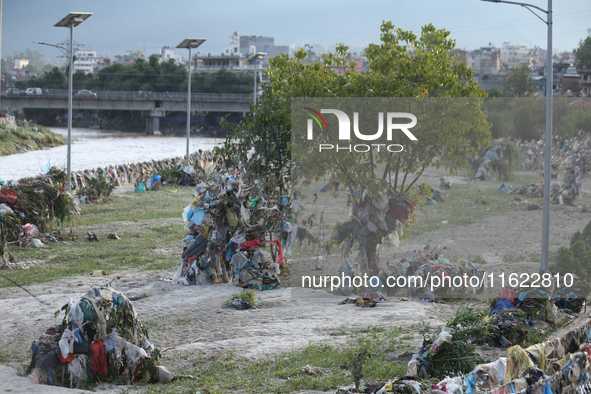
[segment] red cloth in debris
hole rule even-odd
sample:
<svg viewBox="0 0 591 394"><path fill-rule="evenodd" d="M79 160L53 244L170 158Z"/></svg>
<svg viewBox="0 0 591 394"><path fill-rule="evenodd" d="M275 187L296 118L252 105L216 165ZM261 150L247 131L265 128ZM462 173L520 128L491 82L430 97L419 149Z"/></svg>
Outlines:
<svg viewBox="0 0 591 394"><path fill-rule="evenodd" d="M61 351L59 352L60 356L60 362L63 364L68 364L72 362L76 356L76 354L69 354L67 358L63 358Z"/></svg>
<svg viewBox="0 0 591 394"><path fill-rule="evenodd" d="M409 217L409 213L406 207L399 205L393 205L391 208L391 213L399 222L403 222L407 220ZM411 208L411 212L412 214L412 210Z"/></svg>
<svg viewBox="0 0 591 394"><path fill-rule="evenodd" d="M256 238L250 241L245 241L241 246L240 244L240 249L245 250L250 250L259 247L261 243L259 238Z"/></svg>
<svg viewBox="0 0 591 394"><path fill-rule="evenodd" d="M273 243L277 244L278 252L277 264L280 265L284 260L281 242L280 242L278 237L275 238L275 239L270 242Z"/></svg>
<svg viewBox="0 0 591 394"><path fill-rule="evenodd" d="M510 289L504 288L504 286L501 290L501 298L506 300L513 304L515 296L515 291Z"/></svg>
<svg viewBox="0 0 591 394"><path fill-rule="evenodd" d="M106 354L106 350L102 339L100 339L91 343L91 369L100 375L105 376L108 374L107 365Z"/></svg>
<svg viewBox="0 0 591 394"><path fill-rule="evenodd" d="M1 190L0 191L0 203L7 203L11 205L15 204L15 203L17 199L17 193L15 190L11 189L3 189Z"/></svg>

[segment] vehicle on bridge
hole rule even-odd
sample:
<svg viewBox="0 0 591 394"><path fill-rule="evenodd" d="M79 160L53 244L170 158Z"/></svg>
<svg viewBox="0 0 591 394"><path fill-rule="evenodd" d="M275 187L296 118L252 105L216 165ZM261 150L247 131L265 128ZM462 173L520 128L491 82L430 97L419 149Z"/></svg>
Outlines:
<svg viewBox="0 0 591 394"><path fill-rule="evenodd" d="M17 88L7 88L5 92L6 95L23 95L24 93L24 92Z"/></svg>
<svg viewBox="0 0 591 394"><path fill-rule="evenodd" d="M76 92L75 97L82 98L97 98L97 94L89 90L78 90L80 91Z"/></svg>
<svg viewBox="0 0 591 394"><path fill-rule="evenodd" d="M36 87L37 88L27 88L25 92L25 94L29 96L34 95L42 95L42 91L40 88Z"/></svg>

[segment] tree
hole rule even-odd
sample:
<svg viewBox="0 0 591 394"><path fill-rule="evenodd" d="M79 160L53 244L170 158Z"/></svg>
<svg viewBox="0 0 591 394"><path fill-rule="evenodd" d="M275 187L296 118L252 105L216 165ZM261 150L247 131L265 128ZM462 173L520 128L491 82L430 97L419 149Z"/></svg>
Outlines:
<svg viewBox="0 0 591 394"><path fill-rule="evenodd" d="M366 51L370 67L367 72L359 74L354 71L354 64L346 61L347 47L339 46L336 52L325 57L323 62L317 62L307 65L303 62L307 54L300 50L293 59L285 55L276 56L270 60L270 67L267 73L270 81L254 114L236 130L236 137L243 141L229 140L227 149L234 153L227 157L243 158L254 147L253 159L249 163L251 175L261 177L270 166L273 175L276 179L289 173L290 139L281 136L291 135L291 97L298 97L455 97L484 97L485 93L472 77L473 73L464 62L455 62L456 56L448 54L456 42L447 38L450 32L435 29L431 24L423 27L421 37L417 37L414 33L394 28L391 22L385 22L382 26L381 44L370 44ZM385 163L402 180L394 188L404 192L416 179L405 184L402 179L414 173L417 177L435 160L436 164L447 166L452 170L466 161L457 159L463 154L475 155L473 147L464 144L465 131L448 127L449 135L439 132L421 135L426 144L413 145L393 162L393 156L384 151L374 154L373 168L353 174L349 182L363 185L372 191L388 185L383 180L368 176L378 163ZM472 140L477 145L482 144L490 135L483 117L476 112L477 125L472 130ZM318 176L327 169L317 165L306 173L310 177ZM331 66L347 67L347 72L339 75ZM441 157L441 153L446 151L458 154ZM345 167L352 168L353 163L347 163ZM318 164L317 158L309 158Z"/></svg>
<svg viewBox="0 0 591 394"><path fill-rule="evenodd" d="M162 74L162 65L161 67L159 56L156 54L151 54L149 58L149 64L152 68L156 74Z"/></svg>
<svg viewBox="0 0 591 394"><path fill-rule="evenodd" d="M94 74L90 73L86 73L82 70L77 70L73 75L73 90L79 90L84 89L86 82L86 81L94 79Z"/></svg>
<svg viewBox="0 0 591 394"><path fill-rule="evenodd" d="M30 63L24 67L24 69L30 72L35 72L35 73L39 71L38 67L34 64L32 63Z"/></svg>
<svg viewBox="0 0 591 394"><path fill-rule="evenodd" d="M490 97L507 97L508 95L504 89L500 86L496 85L486 90L487 96Z"/></svg>
<svg viewBox="0 0 591 394"><path fill-rule="evenodd" d="M581 69L591 69L591 34L584 39L580 40L579 47L572 51L576 58L575 64L576 68Z"/></svg>
<svg viewBox="0 0 591 394"><path fill-rule="evenodd" d="M60 71L58 67L54 67L51 71L47 72L41 77L34 77L30 78L27 82L27 87L39 87L43 89L68 89L68 79L66 75Z"/></svg>
<svg viewBox="0 0 591 394"><path fill-rule="evenodd" d="M531 70L528 65L523 65L518 67L510 74L505 83L505 91L512 96L518 96L518 97L526 95L526 93L530 92L534 85L534 80L530 77Z"/></svg>
<svg viewBox="0 0 591 394"><path fill-rule="evenodd" d="M14 57L18 59L26 59L30 60L30 64L35 65L38 69L42 69L42 68L46 63L44 56L41 52L27 48L24 52L20 52L14 51Z"/></svg>
<svg viewBox="0 0 591 394"><path fill-rule="evenodd" d="M351 191L350 200L355 208L361 196L376 196L380 193L395 195L409 192L429 165L442 166L453 172L477 154L478 148L489 141L490 133L485 114L480 110L481 98L487 96L472 77L474 72L463 62L456 62L457 56L449 54L455 45L448 32L429 25L423 27L420 37L409 31L394 28L392 22L384 22L381 27L381 43L369 45L365 54L369 61L369 70L363 73L355 72L355 63L346 61L347 47L338 45L335 53L325 56L322 62L305 63L307 53L301 49L292 59L284 54L271 58L267 74L270 82L264 89L262 98L246 120L235 128L233 134L219 153L220 165L235 167L239 161L246 165L246 176L258 179L269 189L281 193L291 188L289 174L294 171L298 182L322 179L326 174L343 189ZM323 153L318 151L319 144L335 135L326 131L338 129L331 125L315 135L310 145L305 136L302 102L292 98L302 98L316 101L320 108L336 108L320 104L337 97L357 98L343 104L363 115L369 109L382 112L387 107L383 101L370 101L369 98L398 98L396 109L402 112L413 112L421 121L415 126L421 141L409 141L402 152L393 154L384 149L369 149L366 153L354 154ZM367 258L370 269L377 245L386 233L381 228L375 237L367 241ZM334 68L345 69L344 73L338 73ZM401 131L397 137L406 138Z"/></svg>

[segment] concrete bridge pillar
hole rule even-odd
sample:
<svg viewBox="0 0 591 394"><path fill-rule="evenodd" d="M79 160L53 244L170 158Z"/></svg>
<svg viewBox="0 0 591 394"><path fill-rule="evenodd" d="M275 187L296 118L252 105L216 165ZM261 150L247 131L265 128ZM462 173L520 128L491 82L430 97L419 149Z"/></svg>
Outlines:
<svg viewBox="0 0 591 394"><path fill-rule="evenodd" d="M160 108L156 108L149 111L142 111L142 115L147 117L146 122L146 134L153 135L155 131L159 131L159 119L165 116L165 111Z"/></svg>

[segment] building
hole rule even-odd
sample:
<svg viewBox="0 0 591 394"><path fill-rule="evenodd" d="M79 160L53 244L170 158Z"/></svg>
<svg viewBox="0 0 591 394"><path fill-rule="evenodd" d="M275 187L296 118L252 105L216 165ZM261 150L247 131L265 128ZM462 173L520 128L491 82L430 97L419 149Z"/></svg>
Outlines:
<svg viewBox="0 0 591 394"><path fill-rule="evenodd" d="M247 58L249 54L256 52L263 52L267 54L263 60L263 67L268 66L268 58L282 54L289 54L289 46L285 45L275 45L274 37L252 36L239 35L239 32L234 32L232 36L230 36L230 43L223 47L223 54L227 56L231 55L235 56L240 55L243 59Z"/></svg>
<svg viewBox="0 0 591 394"><path fill-rule="evenodd" d="M146 59L145 52L142 50L128 50L122 55L116 55L113 62L116 63L126 64L130 64L134 65L135 64L137 60L141 58L145 60Z"/></svg>
<svg viewBox="0 0 591 394"><path fill-rule="evenodd" d="M183 63L183 59L182 55L180 55L176 54L175 49L168 46L165 46L161 48L160 53L160 62L171 61L173 61L178 64L182 64Z"/></svg>
<svg viewBox="0 0 591 394"><path fill-rule="evenodd" d="M96 73L101 69L110 65L110 59L107 57L97 56L96 51L81 48L75 50L76 59L74 62L74 72L81 70L86 74L91 73Z"/></svg>
<svg viewBox="0 0 591 394"><path fill-rule="evenodd" d="M501 51L501 58L500 56L501 67L505 70L511 70L525 65L533 69L535 67L544 62L540 60L541 49L537 47L532 48L528 48L524 46L517 45L513 45L508 42L504 42Z"/></svg>
<svg viewBox="0 0 591 394"><path fill-rule="evenodd" d="M450 52L451 55L457 56L457 61L462 61L467 63L468 57L469 52L459 49L456 48L451 51Z"/></svg>
<svg viewBox="0 0 591 394"><path fill-rule="evenodd" d="M501 53L500 49L490 45L491 46L481 48L468 53L466 59L468 66L474 70L476 75L498 75L501 69Z"/></svg>
<svg viewBox="0 0 591 394"><path fill-rule="evenodd" d="M248 57L237 54L235 55L231 54L229 55L224 53L214 54L209 53L207 54L198 54L193 57L193 64L195 68L202 69L207 69L234 68L242 68L243 64Z"/></svg>
<svg viewBox="0 0 591 394"><path fill-rule="evenodd" d="M580 89L580 80L581 76L577 72L573 64L571 63L563 75L562 79L561 94L570 97L578 96Z"/></svg>
<svg viewBox="0 0 591 394"><path fill-rule="evenodd" d="M18 59L11 57L6 59L8 69L21 69L25 67L29 64L30 60L28 59Z"/></svg>

